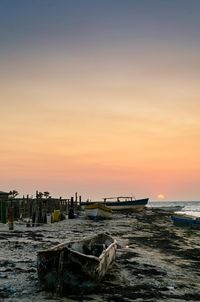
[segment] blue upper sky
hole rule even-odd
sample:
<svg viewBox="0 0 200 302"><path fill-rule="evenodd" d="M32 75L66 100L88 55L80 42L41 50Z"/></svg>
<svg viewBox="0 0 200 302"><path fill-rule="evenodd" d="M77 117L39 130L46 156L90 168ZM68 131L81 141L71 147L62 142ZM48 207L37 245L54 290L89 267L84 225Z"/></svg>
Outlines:
<svg viewBox="0 0 200 302"><path fill-rule="evenodd" d="M91 49L94 47L117 47L121 44L124 48L129 47L133 43L136 48L144 47L144 44L152 45L156 42L168 45L175 43L184 46L188 43L192 46L199 45L200 31L200 1L198 0L88 0L24 0L12 1L0 0L0 30L1 52L12 52L25 51L31 47L39 51L41 47L56 46L59 50L66 45L71 49Z"/></svg>

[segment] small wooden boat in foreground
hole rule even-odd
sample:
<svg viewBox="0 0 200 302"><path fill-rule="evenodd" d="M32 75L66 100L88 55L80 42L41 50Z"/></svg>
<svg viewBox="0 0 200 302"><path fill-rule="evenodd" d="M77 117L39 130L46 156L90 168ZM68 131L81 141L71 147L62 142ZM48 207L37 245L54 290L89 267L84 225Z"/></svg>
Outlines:
<svg viewBox="0 0 200 302"><path fill-rule="evenodd" d="M63 243L49 249L38 252L37 259L37 264L38 276L41 283L46 289L57 290L64 292L70 289L79 287L87 280L98 282L103 278L110 267L116 256L117 242L110 235L103 233L91 237L85 238L83 240L66 243Z"/></svg>
<svg viewBox="0 0 200 302"><path fill-rule="evenodd" d="M90 218L93 219L97 220L106 219L110 219L112 216L112 209L111 209L102 203L93 203L85 206L85 215Z"/></svg>
<svg viewBox="0 0 200 302"><path fill-rule="evenodd" d="M200 218L198 217L192 217L188 216L184 215L186 216L173 215L172 217L171 215L172 222L173 220L174 225L179 226L188 227L198 229L200 229Z"/></svg>

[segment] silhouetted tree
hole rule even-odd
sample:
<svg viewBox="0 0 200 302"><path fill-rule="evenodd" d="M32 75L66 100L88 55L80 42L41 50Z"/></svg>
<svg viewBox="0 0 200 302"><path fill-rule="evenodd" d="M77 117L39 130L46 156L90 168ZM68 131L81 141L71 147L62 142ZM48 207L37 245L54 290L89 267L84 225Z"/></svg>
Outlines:
<svg viewBox="0 0 200 302"><path fill-rule="evenodd" d="M43 195L47 198L49 197L50 193L47 191L45 191L44 193L43 191Z"/></svg>
<svg viewBox="0 0 200 302"><path fill-rule="evenodd" d="M37 195L37 196L40 200L43 196L43 193L42 192L38 192Z"/></svg>
<svg viewBox="0 0 200 302"><path fill-rule="evenodd" d="M9 198L14 199L18 194L19 196L19 194L17 190L13 190L9 192Z"/></svg>

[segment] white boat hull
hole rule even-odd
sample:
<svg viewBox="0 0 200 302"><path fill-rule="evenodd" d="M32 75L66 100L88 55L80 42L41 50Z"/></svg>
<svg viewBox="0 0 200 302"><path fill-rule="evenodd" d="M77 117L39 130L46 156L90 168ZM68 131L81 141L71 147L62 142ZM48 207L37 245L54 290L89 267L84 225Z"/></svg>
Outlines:
<svg viewBox="0 0 200 302"><path fill-rule="evenodd" d="M85 215L90 218L95 219L110 219L112 216L112 212L110 212L103 210L99 208L89 209L85 208Z"/></svg>
<svg viewBox="0 0 200 302"><path fill-rule="evenodd" d="M113 210L116 211L127 211L125 210L134 211L141 211L143 210L145 206L141 205L132 205L134 206L128 205L130 206L124 205L125 206L121 205L120 206L116 205L110 205L110 207L107 203L107 207L108 207Z"/></svg>

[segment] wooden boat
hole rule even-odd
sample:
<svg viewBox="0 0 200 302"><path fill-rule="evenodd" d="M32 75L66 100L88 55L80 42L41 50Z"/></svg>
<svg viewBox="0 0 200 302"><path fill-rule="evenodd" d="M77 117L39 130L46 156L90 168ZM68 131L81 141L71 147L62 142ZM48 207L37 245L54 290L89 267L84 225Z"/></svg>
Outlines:
<svg viewBox="0 0 200 302"><path fill-rule="evenodd" d="M62 243L49 249L38 252L37 259L37 266L38 276L41 283L46 289L57 290L64 293L65 291L79 288L85 285L88 279L94 282L99 282L103 278L110 267L116 256L117 242L110 235L103 233L91 237L85 238L83 240L66 243Z"/></svg>
<svg viewBox="0 0 200 302"><path fill-rule="evenodd" d="M139 211L143 210L146 205L147 205L149 198L140 199L136 199L132 197L126 197L120 196L118 197L104 198L103 200L105 201L101 202L97 202L103 204L114 211ZM83 208L87 205L97 203L95 202L89 202L85 201L87 202L81 202L81 207Z"/></svg>
<svg viewBox="0 0 200 302"><path fill-rule="evenodd" d="M91 204L87 204L85 207L85 215L90 218L93 219L97 220L106 219L110 219L112 216L112 209L111 209L102 203L93 203Z"/></svg>
<svg viewBox="0 0 200 302"><path fill-rule="evenodd" d="M179 226L189 227L191 228L200 229L200 218L198 217L192 217L188 216L184 215L186 216L173 215L172 217L171 215L172 222L173 220L174 225Z"/></svg>

